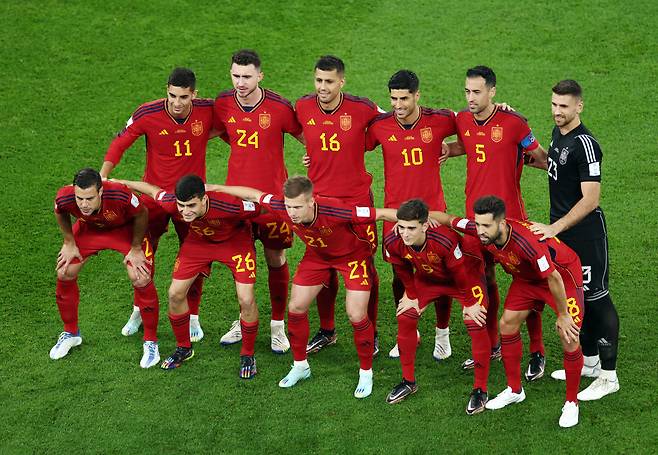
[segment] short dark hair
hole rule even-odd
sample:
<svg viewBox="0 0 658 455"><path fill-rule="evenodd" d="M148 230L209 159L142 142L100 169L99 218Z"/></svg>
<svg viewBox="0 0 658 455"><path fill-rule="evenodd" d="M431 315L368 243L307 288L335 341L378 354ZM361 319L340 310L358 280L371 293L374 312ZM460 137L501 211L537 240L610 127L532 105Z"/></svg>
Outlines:
<svg viewBox="0 0 658 455"><path fill-rule="evenodd" d="M493 70L486 66L480 65L474 67L467 70L466 75L467 78L473 78L480 77L484 78L486 86L491 88L496 86L496 76Z"/></svg>
<svg viewBox="0 0 658 455"><path fill-rule="evenodd" d="M391 76L388 83L388 88L390 92L390 90L405 89L412 93L416 93L418 91L420 82L417 76L413 71L407 70L400 70Z"/></svg>
<svg viewBox="0 0 658 455"><path fill-rule="evenodd" d="M313 184L309 178L305 176L301 176L297 175L289 178L284 182L283 189L284 196L288 198L295 198L303 194L307 195L311 195L313 192Z"/></svg>
<svg viewBox="0 0 658 455"><path fill-rule="evenodd" d="M336 70L340 75L344 74L345 70L345 66L343 61L339 58L335 56L331 55L325 55L320 57L315 66L315 68L324 71L331 71Z"/></svg>
<svg viewBox="0 0 658 455"><path fill-rule="evenodd" d="M480 198L476 200L473 206L474 213L479 215L488 214L492 214L495 219L500 219L501 217L505 218L506 209L505 204L503 200L497 197L492 195L488 195Z"/></svg>
<svg viewBox="0 0 658 455"><path fill-rule="evenodd" d="M196 84L196 79L195 75L193 71L187 68L181 67L176 67L171 73L168 79L168 85L184 88L188 88L191 90L195 90Z"/></svg>
<svg viewBox="0 0 658 455"><path fill-rule="evenodd" d="M578 82L570 79L560 81L552 88L552 92L558 95L571 95L578 98L582 98L582 89Z"/></svg>
<svg viewBox="0 0 658 455"><path fill-rule="evenodd" d="M232 56L232 64L236 64L242 66L247 66L253 64L256 69L260 69L261 65L261 61L259 56L256 51L249 49L242 49L235 52Z"/></svg>
<svg viewBox="0 0 658 455"><path fill-rule="evenodd" d="M94 169L90 168L83 168L76 173L73 180L73 185L78 187L82 189L86 189L92 187L90 186L95 186L97 190L100 190L102 186L102 179L98 171Z"/></svg>
<svg viewBox="0 0 658 455"><path fill-rule="evenodd" d="M205 185L203 181L199 176L192 174L188 174L181 178L177 183L175 189L175 193L176 197L179 201L186 202L196 197L201 199L205 194Z"/></svg>
<svg viewBox="0 0 658 455"><path fill-rule="evenodd" d="M422 225L428 221L429 211L427 204L420 199L412 199L403 203L398 209L395 216L400 220L407 221L419 221Z"/></svg>

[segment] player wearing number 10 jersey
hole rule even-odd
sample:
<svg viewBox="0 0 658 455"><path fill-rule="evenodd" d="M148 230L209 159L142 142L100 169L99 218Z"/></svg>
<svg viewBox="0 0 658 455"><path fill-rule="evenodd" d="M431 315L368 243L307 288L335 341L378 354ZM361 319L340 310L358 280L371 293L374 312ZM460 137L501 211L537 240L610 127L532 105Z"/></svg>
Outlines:
<svg viewBox="0 0 658 455"><path fill-rule="evenodd" d="M384 178L385 184L384 207L397 209L404 202L410 199L420 199L427 204L431 210L445 210L446 206L440 176L440 157L444 138L456 134L455 114L449 110L434 110L417 105L420 97L418 76L409 70L401 70L394 74L388 82L389 93L393 112L380 115L372 121L367 130L366 146L369 151L381 144L384 163ZM449 326L451 298L447 296L441 296L435 303L437 321L436 325L435 346L433 355L436 360L444 360L452 354L449 338ZM397 305L404 293L404 286L394 270L392 284L395 305ZM383 238L390 234L393 224L385 221L383 225ZM398 357L397 344L389 353L389 357Z"/></svg>
<svg viewBox="0 0 658 455"><path fill-rule="evenodd" d="M196 80L195 74L187 68L175 68L170 75L167 84L167 98L146 103L139 107L128 120L126 126L110 144L100 174L106 179L121 159L126 150L140 137L144 135L146 142L146 164L142 181L155 185L168 191L173 191L177 181L185 175L190 174L199 175L205 182L206 170L206 148L209 138L213 136L212 127L212 111L213 101L209 99L197 99ZM157 250L159 239L167 230L170 217L150 197L143 197L142 201L149 210L149 233L152 239L154 251ZM191 328L193 341L199 341L204 335L198 321L198 311L202 288L201 276L191 289L189 297L192 316ZM142 320L138 308L134 306L132 315L122 331L123 335L131 335L137 331ZM180 244L187 234L187 224L173 220Z"/></svg>
<svg viewBox="0 0 658 455"><path fill-rule="evenodd" d="M220 93L215 100L214 109L215 128L221 132L220 136L231 145L226 184L253 187L270 193L279 191L287 177L284 159L284 133L301 138L301 130L290 102L272 91L258 87L263 77L260 58L255 51L241 50L233 54L230 72L234 89ZM275 219L271 214L263 214L252 222L254 237L263 243L265 257L268 267L268 280L272 312L271 317L271 350L276 353L284 353L290 349L285 333L284 321L290 275L284 249L291 248L293 236L289 223ZM236 320L229 332L222 337L221 344L231 344L241 339L240 327Z"/></svg>
<svg viewBox="0 0 658 455"><path fill-rule="evenodd" d="M322 56L315 65L314 81L316 93L302 97L295 104L296 116L303 130L307 154L310 160L308 175L314 186L315 193L321 196L337 198L350 205L372 206L373 202L370 187L373 177L366 171L364 158L367 125L381 112L371 100L350 95L343 92L345 67L342 60L334 56ZM320 317L320 330L313 338L308 347L310 352L316 352L325 346L336 342L334 318L335 299L338 288L337 278L334 273L327 289L323 290L318 297L318 310ZM373 287L368 313L376 327L378 291L378 276L372 277ZM374 254L377 242L376 227L374 223L356 227L372 244Z"/></svg>

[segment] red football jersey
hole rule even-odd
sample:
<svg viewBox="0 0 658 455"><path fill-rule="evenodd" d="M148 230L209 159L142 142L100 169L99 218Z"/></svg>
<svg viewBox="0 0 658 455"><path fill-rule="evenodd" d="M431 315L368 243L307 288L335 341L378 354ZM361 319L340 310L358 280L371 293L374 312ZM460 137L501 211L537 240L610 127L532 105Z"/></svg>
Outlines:
<svg viewBox="0 0 658 455"><path fill-rule="evenodd" d="M467 155L466 193L466 215L473 218L473 204L479 198L488 195L495 195L504 201L507 209L506 213L509 218L526 220L527 216L520 190L520 182L524 161L524 153L534 150L538 145L525 118L516 113L502 110L496 106L490 117L483 121L476 121L472 113L465 111L459 112L456 117L459 140L463 143Z"/></svg>
<svg viewBox="0 0 658 455"><path fill-rule="evenodd" d="M246 220L258 216L261 208L255 203L246 201L218 192L207 192L209 208L205 215L191 222L188 236L195 236L197 240L215 243L230 241L235 235L246 235L251 236L251 225ZM178 210L175 194L162 191L156 195L156 202L175 219L183 220Z"/></svg>
<svg viewBox="0 0 658 455"><path fill-rule="evenodd" d="M378 144L382 146L384 165L385 197L384 207L398 208L403 202L413 198L421 198L433 210L445 211L446 205L441 182L439 158L441 154L441 146L444 138L456 134L455 114L449 110L437 110L421 107L420 116L414 124L406 128L398 120L392 112L380 115L368 126L366 145L367 150L373 150Z"/></svg>
<svg viewBox="0 0 658 455"><path fill-rule="evenodd" d="M311 252L317 254L321 259L329 261L346 257L364 258L372 255L371 244L368 239L358 234L363 230L355 229L355 225L375 222L375 210L370 207L359 207L348 205L337 199L315 196L316 207L314 220L307 224L294 224L285 210L284 197L280 195L266 194L261 197L260 203L277 217L288 222L297 236L306 244L307 253Z"/></svg>
<svg viewBox="0 0 658 455"><path fill-rule="evenodd" d="M296 136L302 132L290 102L270 90L262 89L263 96L260 102L247 111L241 106L233 89L219 94L214 102L214 124L216 129L224 132L221 137L229 143L231 148L226 183L228 185L253 187L265 192L276 193L280 192L287 175L284 159L284 132Z"/></svg>
<svg viewBox="0 0 658 455"><path fill-rule="evenodd" d="M411 299L418 298L414 282L418 280L438 283L453 287L461 291L467 298L466 307L478 302L473 295L472 288L480 285L480 278L484 273L483 262L475 256L464 255L460 246L460 236L448 227L440 226L436 228L431 228L426 231L426 243L419 249L405 245L400 236L395 231L389 234L384 238L385 252L388 261L394 265L405 268L409 273L401 273L407 295Z"/></svg>
<svg viewBox="0 0 658 455"><path fill-rule="evenodd" d="M101 205L100 209L96 212L88 216L83 215L76 203L75 194L73 185L69 185L61 188L58 192L55 201L55 212L60 214L67 213L78 219L79 222L85 223L90 227L101 230L108 230L122 226L133 221L135 216L141 209L141 203L138 197L134 195L128 187L122 184L114 182L104 181L102 184Z"/></svg>
<svg viewBox="0 0 658 455"><path fill-rule="evenodd" d="M194 99L191 110L187 118L179 122L168 113L166 99L160 99L143 105L135 111L128 121L123 131L112 141L105 155L105 160L117 164L126 150L143 134L146 138L146 164L143 181L160 187L168 191L173 191L178 180L188 174L194 174L206 180L206 150L210 131L213 125L213 99Z"/></svg>
<svg viewBox="0 0 658 455"><path fill-rule="evenodd" d="M295 107L297 118L303 130L307 153L311 160L308 175L314 185L314 191L321 196L350 199L362 198L370 193L370 187L373 177L367 173L364 162L366 129L371 120L379 114L377 106L368 99L341 93L341 102L332 112L326 112L321 108L316 94L305 96L297 101Z"/></svg>
<svg viewBox="0 0 658 455"><path fill-rule="evenodd" d="M572 276L573 280L578 286L582 286L582 273L580 260L574 251L556 238L539 241L539 237L531 232L527 223L521 221L506 219L511 231L507 242L502 248L492 244L482 246L494 256L496 262L500 263L507 273L518 279L535 282L545 280L556 268L562 274L566 273ZM477 236L476 223L466 218L452 220L453 228L468 235Z"/></svg>

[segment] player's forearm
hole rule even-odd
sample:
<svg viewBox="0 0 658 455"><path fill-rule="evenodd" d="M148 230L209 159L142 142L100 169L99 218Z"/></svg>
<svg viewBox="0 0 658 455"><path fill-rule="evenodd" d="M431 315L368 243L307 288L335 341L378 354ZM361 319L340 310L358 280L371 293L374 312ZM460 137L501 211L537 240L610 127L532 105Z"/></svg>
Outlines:
<svg viewBox="0 0 658 455"><path fill-rule="evenodd" d="M553 223L551 224L558 230L557 234L567 230L579 223L588 215L599 206L600 186L599 182L585 182L581 186L583 189L583 196L571 209L567 214Z"/></svg>
<svg viewBox="0 0 658 455"><path fill-rule="evenodd" d="M73 237L71 218L69 214L57 213L55 215L59 227L63 237L63 242L66 244L75 244L74 235Z"/></svg>
<svg viewBox="0 0 658 455"><path fill-rule="evenodd" d="M537 169L547 170L547 157L548 155L545 149L540 145L536 149L529 153L528 155L530 159L526 161L526 165L530 167L539 168Z"/></svg>
<svg viewBox="0 0 658 455"><path fill-rule="evenodd" d="M435 220L439 223L446 226L451 227L452 225L452 221L458 217L448 214L444 212L438 211L429 211L429 217Z"/></svg>
<svg viewBox="0 0 658 455"><path fill-rule="evenodd" d="M162 191L162 189L154 185L145 182L139 181L117 180L116 181L127 186L132 190L140 193L145 194L155 199L158 193Z"/></svg>
<svg viewBox="0 0 658 455"><path fill-rule="evenodd" d="M140 248L148 227L148 210L143 204L141 207L141 211L136 214L134 218L133 231L133 235L131 245L134 248Z"/></svg>
<svg viewBox="0 0 658 455"><path fill-rule="evenodd" d="M465 149L462 143L458 141L453 141L445 144L448 146L448 155L449 157L453 157L463 155L466 153Z"/></svg>
<svg viewBox="0 0 658 455"><path fill-rule="evenodd" d="M107 179L109 176L112 170L114 169L115 165L113 162L109 161L104 161L101 168L99 172L101 176L103 179Z"/></svg>
<svg viewBox="0 0 658 455"><path fill-rule="evenodd" d="M396 216L397 211L395 209L387 208L376 208L376 220L380 221L381 220L392 222L397 222L398 220Z"/></svg>
<svg viewBox="0 0 658 455"><path fill-rule="evenodd" d="M558 316L566 314L567 310L566 293L563 281L561 276L557 270L554 270L547 278L549 289L552 295L555 302L558 313Z"/></svg>
<svg viewBox="0 0 658 455"><path fill-rule="evenodd" d="M259 202L260 199L265 193L261 191L254 188L238 186L214 185L206 185L206 188L211 191L217 191L234 196L247 201L255 202ZM209 189L212 187L217 188L216 190Z"/></svg>

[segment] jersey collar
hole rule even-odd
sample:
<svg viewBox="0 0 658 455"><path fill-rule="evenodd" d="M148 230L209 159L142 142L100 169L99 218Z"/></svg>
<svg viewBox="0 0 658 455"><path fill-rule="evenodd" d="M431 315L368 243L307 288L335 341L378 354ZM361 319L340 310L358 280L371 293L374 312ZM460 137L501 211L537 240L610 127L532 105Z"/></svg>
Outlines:
<svg viewBox="0 0 658 455"><path fill-rule="evenodd" d="M319 99L317 95L316 96L316 103L321 112L326 114L327 115L331 115L338 111L341 107L343 103L344 99L344 95L343 92L340 92L340 100L337 106L332 110L330 112L326 112L322 107L319 101Z"/></svg>
<svg viewBox="0 0 658 455"><path fill-rule="evenodd" d="M415 128L420 121L423 115L422 111L422 107L419 106L419 115L418 117L409 128L405 128L405 125L401 123L395 115L395 113L393 113L395 120L399 127L403 130L411 130Z"/></svg>
<svg viewBox="0 0 658 455"><path fill-rule="evenodd" d="M258 88L261 92L261 97L259 101L253 106L251 108L249 111L246 111L239 101L237 96L237 92L234 88L233 93L233 97L235 102L239 109L243 112L253 112L258 109L262 103L263 103L266 97L266 92L264 88L258 87Z"/></svg>
<svg viewBox="0 0 658 455"><path fill-rule="evenodd" d="M485 126L491 121L498 111L499 109L498 104L494 105L494 109L492 112L485 120L481 121L476 120L474 114L471 114L475 125L480 127Z"/></svg>
<svg viewBox="0 0 658 455"><path fill-rule="evenodd" d="M170 113L168 109L168 101L165 97L164 102L164 109L166 113L173 122L178 125L182 125L186 123L189 119L190 118L193 111L194 105L193 103L191 104L189 113L188 114L182 122L177 121L180 120L175 118L170 114Z"/></svg>

